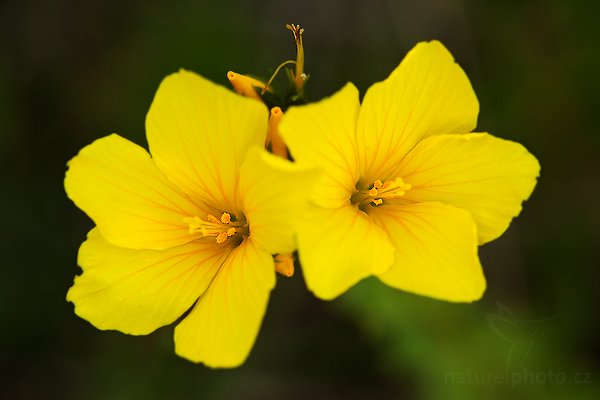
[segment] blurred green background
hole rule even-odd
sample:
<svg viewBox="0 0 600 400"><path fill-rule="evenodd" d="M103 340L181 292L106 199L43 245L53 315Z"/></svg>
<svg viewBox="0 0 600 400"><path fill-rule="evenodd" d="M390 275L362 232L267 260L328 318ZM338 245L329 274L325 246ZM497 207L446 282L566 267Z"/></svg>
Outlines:
<svg viewBox="0 0 600 400"><path fill-rule="evenodd" d="M600 1L342 1L201 1L102 1L32 0L0 2L0 197L2 270L0 280L0 398L5 399L286 399L391 399L600 399L598 372L600 368L599 284L600 200ZM65 197L62 182L67 160L96 138L115 132L144 145L144 117L162 77L184 66L226 86L226 71L262 74L295 54L291 34L282 27L290 21L305 26L306 69L311 75L309 93L314 100L330 94L351 79L363 93L371 83L384 79L417 41L439 39L450 49L469 76L482 105L478 128L523 143L542 163L542 178L523 212L503 237L479 250L489 287L483 299L472 305L449 304L394 291L374 280L367 280L334 302L321 302L306 291L300 272L291 279L279 277L256 345L245 365L235 370L211 370L174 356L171 326L141 338L97 330L76 316L64 297L77 271L76 252L93 223Z"/></svg>

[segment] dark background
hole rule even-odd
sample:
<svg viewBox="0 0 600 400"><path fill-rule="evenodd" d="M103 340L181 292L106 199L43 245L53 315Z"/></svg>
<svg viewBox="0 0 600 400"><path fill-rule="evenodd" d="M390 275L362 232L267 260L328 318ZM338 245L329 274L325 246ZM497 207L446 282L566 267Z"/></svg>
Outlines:
<svg viewBox="0 0 600 400"><path fill-rule="evenodd" d="M308 398L507 399L600 399L599 380L600 354L598 312L599 298L600 154L600 1L358 1L200 1L29 1L0 2L0 226L1 232L0 321L0 399L231 399ZM541 161L542 175L535 192L505 236L479 250L490 287L481 301L471 305L448 304L395 291L369 279L332 303L317 300L305 289L300 272L291 279L279 278L254 350L242 368L214 371L174 356L171 325L143 338L98 330L76 316L64 296L77 272L76 251L93 223L65 197L62 182L67 160L96 138L115 132L144 145L144 117L162 77L184 66L226 86L226 71L263 74L295 54L291 34L282 27L290 21L305 26L306 69L311 75L309 91L313 100L332 93L351 79L363 93L369 85L386 77L416 42L438 38L450 49L470 77L481 104L478 129L521 142Z"/></svg>

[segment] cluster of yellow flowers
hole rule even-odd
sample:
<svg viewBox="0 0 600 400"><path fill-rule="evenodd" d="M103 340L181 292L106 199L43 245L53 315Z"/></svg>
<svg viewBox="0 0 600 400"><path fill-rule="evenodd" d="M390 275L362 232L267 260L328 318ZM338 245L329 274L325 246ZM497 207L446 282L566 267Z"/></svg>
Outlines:
<svg viewBox="0 0 600 400"><path fill-rule="evenodd" d="M478 300L486 287L477 252L478 246L495 239L504 232L534 188L539 171L538 162L522 145L483 133L473 133L480 107L467 77L444 46L434 41L417 44L387 79L370 87L361 104L358 91L351 82L329 98L310 104L268 110L260 96L270 85L232 72L227 75L238 94L185 70L166 77L159 88L145 120L149 151L115 134L94 141L69 162L65 182L67 194L96 224L79 250L78 263L83 270L66 296L75 306L75 313L100 329L112 329L139 336L171 323L190 310L174 330L175 351L181 357L213 367L234 367L244 362L254 344L277 273L293 276L296 249L308 288L321 299L334 299L366 276L376 276L391 287L456 303ZM298 93L307 78L298 64L305 55L299 51L296 72L291 74ZM301 47L302 30L295 30L294 36Z"/></svg>

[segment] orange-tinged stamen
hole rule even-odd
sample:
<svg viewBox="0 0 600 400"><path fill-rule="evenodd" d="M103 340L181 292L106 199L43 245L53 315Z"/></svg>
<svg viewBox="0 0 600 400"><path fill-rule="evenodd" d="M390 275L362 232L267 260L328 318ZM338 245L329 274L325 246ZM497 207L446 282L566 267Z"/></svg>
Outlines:
<svg viewBox="0 0 600 400"><path fill-rule="evenodd" d="M282 138L279 133L278 128L280 122L284 114L280 107L273 107L271 110L268 125L267 135L265 143L265 147L270 147L272 153L286 159L288 158L288 154L286 146Z"/></svg>
<svg viewBox="0 0 600 400"><path fill-rule="evenodd" d="M351 203L361 205L372 204L376 206L383 204L385 200L388 200L401 197L405 195L407 191L411 189L411 185L405 182L401 177L398 177L393 180L388 180L384 182L378 179L374 181L370 188L358 191L351 196Z"/></svg>
<svg viewBox="0 0 600 400"><path fill-rule="evenodd" d="M285 254L278 254L274 256L275 268L277 272L287 277L293 276L294 272L294 257L290 252Z"/></svg>
<svg viewBox="0 0 600 400"><path fill-rule="evenodd" d="M220 221L225 224L227 224L231 222L231 215L228 213L223 213L221 216Z"/></svg>
<svg viewBox="0 0 600 400"><path fill-rule="evenodd" d="M228 236L226 232L220 232L216 237L216 241L219 245L220 244L224 242L228 239Z"/></svg>
<svg viewBox="0 0 600 400"><path fill-rule="evenodd" d="M268 90L265 84L259 80L248 76L229 71L227 74L227 77L236 92L246 97L252 98L257 100L262 101L262 100L256 89L257 88L260 90Z"/></svg>
<svg viewBox="0 0 600 400"><path fill-rule="evenodd" d="M247 234L247 227L245 222L237 221L233 222L231 218L231 214L224 212L218 220L214 215L210 214L207 215L206 219L202 219L197 216L183 218L183 221L188 224L188 227L190 234L199 234L203 237L215 237L218 244L224 243L228 238L237 234L242 236L245 231Z"/></svg>

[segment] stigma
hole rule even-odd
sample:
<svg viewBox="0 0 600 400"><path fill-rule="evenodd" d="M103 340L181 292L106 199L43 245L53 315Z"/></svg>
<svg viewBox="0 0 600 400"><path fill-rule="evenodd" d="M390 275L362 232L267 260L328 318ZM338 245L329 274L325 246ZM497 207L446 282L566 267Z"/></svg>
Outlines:
<svg viewBox="0 0 600 400"><path fill-rule="evenodd" d="M205 220L197 216L189 217L183 219L188 225L189 234L195 234L199 233L202 237L214 237L217 244L221 244L225 242L233 236L242 236L248 233L248 227L245 221L239 221L236 219L232 219L231 214L225 212L221 214L220 218L216 218L213 214L208 214Z"/></svg>
<svg viewBox="0 0 600 400"><path fill-rule="evenodd" d="M351 203L362 206L369 204L376 206L383 204L387 200L403 197L411 188L411 184L405 182L402 177L398 177L393 180L388 180L384 182L378 179L366 188L361 190L357 188L357 190L351 197Z"/></svg>

